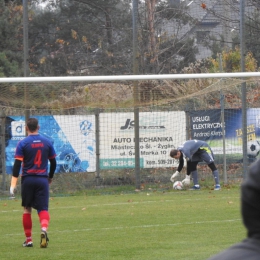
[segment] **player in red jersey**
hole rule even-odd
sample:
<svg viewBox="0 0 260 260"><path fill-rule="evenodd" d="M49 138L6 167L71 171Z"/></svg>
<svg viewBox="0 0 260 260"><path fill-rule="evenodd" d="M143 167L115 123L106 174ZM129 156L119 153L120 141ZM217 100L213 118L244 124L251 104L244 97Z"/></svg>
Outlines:
<svg viewBox="0 0 260 260"><path fill-rule="evenodd" d="M48 210L49 200L49 185L52 181L53 176L56 168L56 154L53 146L50 140L38 133L39 127L38 120L35 118L29 118L26 124L26 129L28 136L19 142L16 148L15 157L11 182L10 191L11 196L14 196L14 192L22 164L21 181L21 186L22 206L24 207L23 216L23 226L26 240L23 244L24 247L33 247L32 234L32 217L31 219L32 208L37 210L41 227L41 236L40 247L46 248L49 240L47 234L47 230L49 225L50 217ZM50 163L50 169L48 173L48 160Z"/></svg>

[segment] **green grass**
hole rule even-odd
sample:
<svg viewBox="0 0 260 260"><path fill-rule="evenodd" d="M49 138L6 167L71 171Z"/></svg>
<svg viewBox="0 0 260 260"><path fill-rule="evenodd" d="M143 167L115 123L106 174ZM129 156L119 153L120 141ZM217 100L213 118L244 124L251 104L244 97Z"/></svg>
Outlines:
<svg viewBox="0 0 260 260"><path fill-rule="evenodd" d="M220 191L214 191L205 188L200 191L162 191L149 189L138 192L124 193L124 192L90 195L83 195L63 197L52 197L50 201L50 210L51 220L48 233L51 240L47 249L41 249L39 245L40 227L37 214L33 210L33 232L34 248L23 248L24 237L22 225L22 211L20 198L9 200L4 198L0 199L0 221L1 225L0 242L1 260L20 259L42 260L77 259L103 260L107 259L120 260L118 259L151 260L175 259L182 260L199 260L206 259L235 243L241 241L246 235L246 231L242 224L240 212L240 192L238 187L224 188Z"/></svg>

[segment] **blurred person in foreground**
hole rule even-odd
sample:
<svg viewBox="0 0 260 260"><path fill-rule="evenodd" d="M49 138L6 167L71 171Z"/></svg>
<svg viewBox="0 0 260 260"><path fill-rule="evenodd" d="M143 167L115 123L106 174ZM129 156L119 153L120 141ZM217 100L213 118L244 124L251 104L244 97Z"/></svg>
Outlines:
<svg viewBox="0 0 260 260"><path fill-rule="evenodd" d="M50 217L48 210L49 200L49 185L52 181L53 176L56 168L56 156L54 148L50 140L38 133L39 127L37 118L29 118L26 124L26 129L28 136L19 142L17 145L15 153L15 159L12 176L10 190L11 196L14 196L14 191L16 186L22 164L21 179L21 189L22 205L24 208L22 222L26 239L22 247L33 247L32 234L32 219L31 214L33 208L37 210L41 227L40 246L42 248L46 248L49 240L47 234L47 230L49 225ZM50 170L48 173L48 160L50 163Z"/></svg>
<svg viewBox="0 0 260 260"><path fill-rule="evenodd" d="M198 177L197 166L199 162L205 162L211 170L215 181L215 185L214 190L220 190L221 188L219 181L219 173L214 162L214 156L212 151L209 145L205 141L195 140L190 140L186 141L183 145L177 148L170 151L170 157L174 158L179 160L179 165L176 172L171 176L170 180L174 183L174 179L178 176L184 165L184 159L188 160L187 161L187 169L186 178L181 182L185 185L190 185L190 175L191 173L194 185L190 190L200 190L200 186L198 181Z"/></svg>
<svg viewBox="0 0 260 260"><path fill-rule="evenodd" d="M260 260L260 159L250 166L248 175L244 181L241 186L241 211L243 223L247 230L247 237L241 242L234 245L222 252L208 259L209 260Z"/></svg>

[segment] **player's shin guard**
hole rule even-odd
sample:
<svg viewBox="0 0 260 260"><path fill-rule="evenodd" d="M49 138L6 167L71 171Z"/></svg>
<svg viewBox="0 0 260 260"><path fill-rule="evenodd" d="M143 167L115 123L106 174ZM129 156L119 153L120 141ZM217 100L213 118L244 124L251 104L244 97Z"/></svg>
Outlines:
<svg viewBox="0 0 260 260"><path fill-rule="evenodd" d="M41 226L42 231L47 231L49 225L50 217L49 212L45 210L43 210L38 213L39 219Z"/></svg>
<svg viewBox="0 0 260 260"><path fill-rule="evenodd" d="M191 172L194 185L198 185L199 184L198 181L198 173L196 169L195 171L193 171Z"/></svg>
<svg viewBox="0 0 260 260"><path fill-rule="evenodd" d="M215 181L215 184L218 185L219 183L219 175L218 170L214 170L212 173Z"/></svg>
<svg viewBox="0 0 260 260"><path fill-rule="evenodd" d="M24 231L24 233L26 237L26 243L30 242L31 240L32 242L32 222L31 213L23 213L23 217L22 219Z"/></svg>

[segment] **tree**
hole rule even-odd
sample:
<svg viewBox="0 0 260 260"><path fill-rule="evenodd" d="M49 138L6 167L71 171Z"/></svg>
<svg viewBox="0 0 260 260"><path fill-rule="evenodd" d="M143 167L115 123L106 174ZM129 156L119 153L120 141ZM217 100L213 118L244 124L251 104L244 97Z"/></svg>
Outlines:
<svg viewBox="0 0 260 260"><path fill-rule="evenodd" d="M259 37L260 29L260 9L256 6L251 8L253 12L247 13L245 21L245 34L244 39L247 53L245 63L246 61L246 71L257 71L260 63L260 41ZM224 60L224 66L223 71L228 72L241 71L240 64L241 57L240 54L240 37L238 33L234 33L232 41L232 48L228 51L223 51L224 47L223 43L224 39L222 35L220 42L213 38L211 39L211 43L207 43L209 47L212 51L212 58L216 60L218 59L218 53L222 53ZM255 1L251 3L256 4Z"/></svg>
<svg viewBox="0 0 260 260"><path fill-rule="evenodd" d="M30 28L29 32L31 41L30 60L35 73L39 75L79 75L120 74L129 72L129 65L128 60L130 56L128 53L131 43L129 31L125 34L123 30L131 25L129 5L119 0L99 1L76 0L68 2L61 1L55 8L48 8L44 11L40 12L35 16L30 24Z"/></svg>
<svg viewBox="0 0 260 260"><path fill-rule="evenodd" d="M259 36L260 32L260 12L259 8L256 8L252 15L246 19L245 24L246 29L245 30L245 36L246 50L254 54L255 59L256 59L258 64L260 64L260 40Z"/></svg>
<svg viewBox="0 0 260 260"><path fill-rule="evenodd" d="M19 73L19 65L17 61L12 61L12 57L11 59L12 53L6 52L0 52L0 77L11 77L20 76Z"/></svg>
<svg viewBox="0 0 260 260"><path fill-rule="evenodd" d="M226 50L222 51L222 53L221 58L222 56L223 71L228 72L239 72L241 71L240 67L241 55L240 50L237 46L234 50ZM253 72L257 70L257 62L252 52L248 52L246 55L245 59L245 63L246 71L249 72ZM212 58L211 61L211 72L219 72L220 68L219 63L219 59L215 58L217 59Z"/></svg>
<svg viewBox="0 0 260 260"><path fill-rule="evenodd" d="M46 6L44 11L40 11L34 8L35 15L31 18L29 31L30 45L30 69L37 75L101 75L132 74L132 11L128 2L120 0L99 0L95 1L87 0L61 1L56 0L56 2ZM184 25L192 21L184 8L175 8L164 1L154 0L147 0L139 6L139 41L140 73L169 73L173 71L179 71L190 63L195 61L196 49L194 39L182 37L175 33ZM168 22L175 25L175 30L174 34L168 34L165 26Z"/></svg>
<svg viewBox="0 0 260 260"><path fill-rule="evenodd" d="M215 5L216 8L207 9L208 14L215 18L223 27L224 24L224 33L219 35L215 36L210 35L208 39L205 42L205 46L211 50L212 54L212 58L217 59L219 53L220 53L229 46L229 47L235 54L237 46L240 48L240 27L239 1L224 0L222 1L217 1ZM244 22L245 22L244 39L246 47L246 51L252 53L258 64L260 64L260 41L259 37L260 29L260 17L259 19L260 11L260 6L259 1L255 0L247 0L246 4ZM231 44L227 41L226 37L232 41ZM225 36L228 32L229 37ZM226 8L229 11L225 11Z"/></svg>
<svg viewBox="0 0 260 260"><path fill-rule="evenodd" d="M22 63L23 59L22 44L23 39L22 34L22 29L21 25L22 19L22 7L18 5L13 4L10 0L7 4L5 0L0 0L0 17L1 15L0 22L0 77L13 77L22 75Z"/></svg>
<svg viewBox="0 0 260 260"><path fill-rule="evenodd" d="M173 71L180 71L184 66L188 66L189 63L194 62L197 51L193 37L185 37L179 33L181 28L185 25L193 21L187 12L187 8L181 5L177 7L170 2L155 0L146 0L145 4L141 4L139 10L140 14L140 69L142 74L151 73L170 73ZM171 31L168 30L170 26Z"/></svg>

